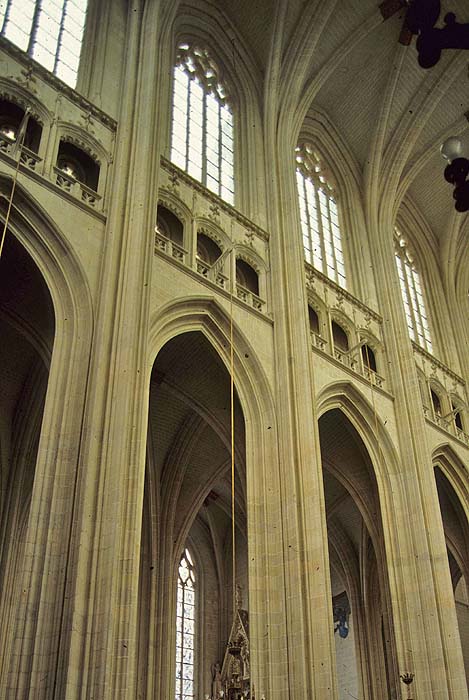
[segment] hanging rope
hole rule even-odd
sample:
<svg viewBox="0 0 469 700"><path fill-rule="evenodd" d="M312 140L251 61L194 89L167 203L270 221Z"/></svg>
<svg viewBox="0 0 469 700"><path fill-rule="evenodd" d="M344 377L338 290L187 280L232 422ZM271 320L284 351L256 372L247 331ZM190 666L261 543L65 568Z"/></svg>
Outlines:
<svg viewBox="0 0 469 700"><path fill-rule="evenodd" d="M14 155L18 154L18 158L13 178L12 187L8 203L8 206L1 238L0 243L0 259L1 259L9 221L11 209L21 162L21 154L26 134L26 130L29 118L30 110L29 106L26 110L19 128L16 141L14 145Z"/></svg>
<svg viewBox="0 0 469 700"><path fill-rule="evenodd" d="M369 348L367 344L361 347L365 347L366 362L368 371L368 375L370 380L371 394L371 398L374 417L374 423L375 433L378 451L378 463L380 468L383 469L383 456L381 446L381 442L379 438L378 428L379 424L378 417L375 400L375 394L374 390L375 386L375 372L371 369L369 353Z"/></svg>
<svg viewBox="0 0 469 700"><path fill-rule="evenodd" d="M231 506L232 528L232 593L233 623L234 623L237 610L236 599L236 534L235 511L235 440L234 429L235 425L234 420L234 355L233 332L233 303L234 279L236 272L233 257L234 252L232 239L231 241L231 264L230 305L230 415L231 423L230 427L231 435Z"/></svg>

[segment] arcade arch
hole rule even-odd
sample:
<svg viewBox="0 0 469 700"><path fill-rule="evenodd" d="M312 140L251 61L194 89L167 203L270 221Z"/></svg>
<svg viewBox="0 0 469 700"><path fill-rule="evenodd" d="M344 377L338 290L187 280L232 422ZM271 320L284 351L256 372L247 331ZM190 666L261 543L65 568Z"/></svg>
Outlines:
<svg viewBox="0 0 469 700"><path fill-rule="evenodd" d="M139 676L142 692L148 692L157 677L158 688L150 689L160 695L173 693L175 660L175 574L183 550L189 542L199 570L199 607L196 613L197 633L194 688L197 696L211 693L211 670L217 663L221 668L232 621L231 464L229 341L229 319L213 300L192 299L190 303L170 303L152 325L159 345L150 375L147 459L142 527L141 608ZM236 518L236 578L241 610L249 611L253 596L248 594L248 579L255 564L248 563L247 528L249 506L263 480L262 472L276 462L265 461L273 446L269 440L255 441L265 421L271 429L268 385L246 340L235 325L234 329L234 422ZM157 581L153 579L151 559L157 556L160 570ZM172 640L155 654L152 640ZM250 525L255 533L258 513L249 512ZM153 674L146 674L144 669L153 666L160 670ZM256 547L256 536L250 534L250 546ZM257 632L254 620L253 635Z"/></svg>
<svg viewBox="0 0 469 700"><path fill-rule="evenodd" d="M399 698L396 680L398 676L395 661L395 643L392 631L392 618L381 512L377 483L371 457L359 433L340 406L324 411L319 420L319 428L330 558L338 686L340 700L353 696L371 700L386 697ZM371 610L372 614L364 613Z"/></svg>

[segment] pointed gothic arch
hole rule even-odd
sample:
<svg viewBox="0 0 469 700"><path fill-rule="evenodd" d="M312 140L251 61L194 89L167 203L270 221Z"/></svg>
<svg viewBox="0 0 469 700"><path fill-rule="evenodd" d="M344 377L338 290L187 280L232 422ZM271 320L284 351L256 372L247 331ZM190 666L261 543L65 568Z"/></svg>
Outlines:
<svg viewBox="0 0 469 700"><path fill-rule="evenodd" d="M236 204L250 217L263 210L266 185L262 163L264 155L262 146L257 139L257 128L261 121L261 96L259 91L260 71L256 61L228 14L218 7L204 3L183 2L179 0L168 5L160 19L157 7L152 3L145 3L144 22L157 24L162 20L160 63L166 76L173 68L176 46L183 41L194 41L199 45L208 48L231 86L236 117L234 125ZM171 86L167 85L161 97L162 113L167 115L165 127L165 155L169 158ZM253 179L239 177L238 168L241 161L248 162L249 171L253 174ZM233 37L235 37L236 53L233 57Z"/></svg>
<svg viewBox="0 0 469 700"><path fill-rule="evenodd" d="M11 232L31 257L42 275L51 297L55 316L55 335L38 449L35 476L27 527L27 537L31 547L28 562L21 574L22 584L27 594L22 598L17 611L18 638L27 621L26 610L34 610L35 631L28 635L26 646L34 644L35 633L39 635L43 624L50 624L51 606L45 591L55 591L54 633L43 646L44 653L52 659L55 652L45 650L48 643L53 645L52 636L62 639L61 652L65 654L69 643L68 633L60 627L61 613L67 576L71 562L68 544L72 538L75 503L73 493L69 499L63 499L56 488L61 478L67 478L76 488L82 476L78 468L78 458L93 326L92 302L87 279L77 255L66 238L37 201L27 194L22 185L17 184L9 221ZM11 190L11 178L0 175L0 219L4 218L6 206ZM2 673L19 673L18 657L14 655L4 661ZM23 669L24 683L28 683L29 673L34 673L35 667L28 664L28 669ZM62 554L54 557L54 541L59 542ZM33 656L32 645L28 651L23 647L24 658ZM47 573L45 578L37 577L37 571ZM51 678L56 673L56 664L50 670ZM39 527L40 522L49 523L49 527Z"/></svg>
<svg viewBox="0 0 469 700"><path fill-rule="evenodd" d="M256 547L256 529L260 534L262 527L257 530L256 521L264 516L251 506L264 490L265 478L272 484L278 477L277 472L274 411L269 382L248 340L235 324L233 329L235 386L244 418L246 451L247 497L247 515L252 534L251 546ZM201 335L205 343L209 344L222 366L224 372L229 374L230 358L229 338L230 334L230 319L223 307L211 297L191 297L169 302L150 320L149 350L147 370L148 382L155 359L168 344L190 334ZM166 594L160 594L152 611L168 610L165 614L158 613L158 619L164 620L157 633L162 638L170 638L172 627L172 616L166 605L172 594L167 585L174 579L174 537L172 533L163 537L159 552L163 570L159 579ZM191 495L190 511L176 534L176 544L179 548L187 539L193 515L210 494L210 484L206 484L202 490L196 484ZM158 693L169 692L170 685L164 670L172 666L172 648L167 652L159 653L156 663L161 665ZM189 430L184 438L179 441L181 450L189 449L197 426ZM263 643L261 633L254 618L251 629L253 636L258 638L259 646ZM257 597L258 593L255 589L250 595L250 605L255 607L263 604ZM257 560L255 556L249 564L249 577L252 566L256 572ZM220 469L225 472L229 464L220 464ZM186 487L185 503L187 508L189 492ZM175 483L172 489L176 494L178 487Z"/></svg>
<svg viewBox="0 0 469 700"><path fill-rule="evenodd" d="M337 549L339 532L343 532L342 545L347 537L350 543L347 550L342 549L343 581L348 599L358 610L352 609L354 624L354 646L350 646L346 657L354 660L355 674L359 675L359 684L355 685L353 668L342 679L346 693L366 696L370 685L373 697L394 696L397 691L397 670L395 664L395 641L391 635L389 646L377 645L376 641L381 639L382 616L391 617L391 600L389 574L386 555L385 522L372 456L341 401L339 405L323 410L319 419L319 430L329 544ZM375 606L379 603L380 614L371 621L361 611L369 609L368 590L379 589ZM366 553L371 548L373 552L373 559L376 563L376 576L373 585L368 585L370 570ZM342 643L337 643L337 665L341 664ZM389 677L383 670L387 667L393 668L393 673Z"/></svg>
<svg viewBox="0 0 469 700"><path fill-rule="evenodd" d="M461 462L449 447L445 446L433 455L434 473L435 482L438 494L438 501L442 526L444 534L448 559L448 568L454 593L454 602L462 653L467 673L469 666L469 643L465 632L469 619L469 601L468 597L469 567L469 527L468 512L469 502L467 490L459 491L458 484L461 473Z"/></svg>

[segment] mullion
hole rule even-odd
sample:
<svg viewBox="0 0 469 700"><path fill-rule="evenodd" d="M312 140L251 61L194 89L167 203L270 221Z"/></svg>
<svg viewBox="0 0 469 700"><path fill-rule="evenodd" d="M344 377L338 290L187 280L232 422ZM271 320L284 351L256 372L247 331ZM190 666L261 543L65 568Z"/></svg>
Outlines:
<svg viewBox="0 0 469 700"><path fill-rule="evenodd" d="M181 668L181 692L180 694L181 700L185 694L183 689L184 681L183 673L184 667L184 652L187 648L186 643L186 636L184 628L184 623L186 619L185 610L186 598L186 593L187 581L181 585L182 591L182 597L181 638L181 660L180 664ZM194 663L191 664L192 670L192 676L191 681L194 682ZM192 620L192 618L187 618L187 619ZM194 646L193 651L194 653Z"/></svg>
<svg viewBox="0 0 469 700"><path fill-rule="evenodd" d="M181 620L180 643L180 660L179 664L180 668L180 685L179 698L182 698L183 692L182 693L183 677L183 669L184 647L184 614L185 592L185 586L182 580L179 584L182 592L182 597L181 606L182 604L181 613Z"/></svg>
<svg viewBox="0 0 469 700"><path fill-rule="evenodd" d="M339 208L336 199L334 198L335 211L335 215L337 220L337 230L338 244L336 248L336 241L335 243L334 229L332 225L332 216L331 219L331 223L332 237L334 248L336 260L337 268L337 273L338 279L342 275L344 280L344 288L346 285L346 279L345 260L343 246L343 242L341 232L341 222L339 218ZM343 268L343 275L340 273L339 275L339 262L337 262L337 255L340 251L340 264ZM329 208L330 206L331 199L329 199Z"/></svg>
<svg viewBox="0 0 469 700"><path fill-rule="evenodd" d="M406 281L406 277L404 269L404 264L401 255L398 253L396 253L396 258L401 296L403 299L404 310L406 318L406 323L408 327L408 330L412 332L412 336L416 335L415 334L413 323L413 319L411 313L411 305ZM410 322L411 326L409 326L409 313L410 315Z"/></svg>
<svg viewBox="0 0 469 700"><path fill-rule="evenodd" d="M412 269L409 263L405 262L405 266L406 278L408 283L410 304L413 317L414 321L414 332L418 339L424 334L418 331L421 327L418 316L418 306L416 301L416 297L415 288L413 282ZM419 342L420 346L422 344Z"/></svg>
<svg viewBox="0 0 469 700"><path fill-rule="evenodd" d="M185 147L186 151L185 156L185 170L188 171L189 161L189 157L190 123L190 117L191 95L191 91L190 87L191 81L189 75L189 80L187 86L186 100L187 102L186 119L185 138L186 142Z"/></svg>
<svg viewBox="0 0 469 700"><path fill-rule="evenodd" d="M423 341L427 350L432 347L430 334L429 331L427 314L420 283L419 277L417 271L413 270L412 269L413 281L417 303L418 312L422 333ZM419 300L419 290L422 301L420 304Z"/></svg>
<svg viewBox="0 0 469 700"><path fill-rule="evenodd" d="M218 192L220 197L222 193L222 153L223 149L222 140L222 125L221 108L221 104L218 100L218 181L219 179L218 188Z"/></svg>
<svg viewBox="0 0 469 700"><path fill-rule="evenodd" d="M182 584L182 604L181 627L181 656L180 667L181 681L180 698L184 697L183 696L183 673L184 663L185 637L184 628L185 616L184 612L185 604L185 584Z"/></svg>
<svg viewBox="0 0 469 700"><path fill-rule="evenodd" d="M302 174L302 183L304 203L304 207L306 215L306 222L308 234L309 246L309 254L310 260L314 260L313 253L313 245L312 230L311 219L309 209L307 192L306 185L306 179ZM304 248L304 242L303 245Z"/></svg>
<svg viewBox="0 0 469 700"><path fill-rule="evenodd" d="M306 179L307 178L303 177L303 182L305 197L305 206L307 221L309 241L309 246L310 258L314 263L314 238L313 223L311 217L310 209L310 205L308 195L306 184Z"/></svg>
<svg viewBox="0 0 469 700"><path fill-rule="evenodd" d="M421 290L418 278L418 273L414 270L412 270L412 279L415 292L415 295L419 318L422 329L422 333L425 340L425 327L423 309L424 309L423 304L423 295L421 294ZM420 289L420 294L422 301L420 304L419 297L419 291Z"/></svg>
<svg viewBox="0 0 469 700"><path fill-rule="evenodd" d="M60 24L59 33L57 39L57 46L54 64L54 73L56 73L58 67L60 51L61 49L65 22L66 10L69 0L64 0L62 7L62 15Z"/></svg>
<svg viewBox="0 0 469 700"><path fill-rule="evenodd" d="M207 130L208 126L207 119L207 109L208 91L207 93L204 86L204 94L202 112L202 178L202 182L207 188Z"/></svg>
<svg viewBox="0 0 469 700"><path fill-rule="evenodd" d="M204 144L204 96L203 87L196 77L189 82L190 88L190 97L188 115L188 153L186 170L194 178L203 183L204 159L204 153L200 151ZM203 143L201 148L199 139ZM190 167L192 162L193 168Z"/></svg>
<svg viewBox="0 0 469 700"><path fill-rule="evenodd" d="M60 76L68 85L75 85L78 70L79 58L77 51L81 51L86 11L74 5L72 0L64 0L54 3L53 16L46 0L31 0L27 4L27 11L31 13L28 17L28 31L24 30L24 25L11 20L12 14L18 12L21 17L25 11L25 5L24 0L6 0L6 7L0 31L1 36L8 36L10 23L13 31L19 34L11 41L28 55L36 60L53 74ZM80 13L81 21L75 20L75 16L70 15L70 21L78 27L75 35L72 30L66 28L67 10L69 6ZM57 37L51 31L49 20L53 20L58 29ZM74 59L71 63L62 59L62 49ZM73 47L69 48L66 39L68 31ZM55 17L60 16L60 23ZM20 34L22 41L17 41ZM62 68L66 69L64 77Z"/></svg>
<svg viewBox="0 0 469 700"><path fill-rule="evenodd" d="M36 0L31 29L27 51L27 55L31 56L36 40L37 32L38 28L38 24L40 13L42 9L42 0Z"/></svg>
<svg viewBox="0 0 469 700"><path fill-rule="evenodd" d="M319 194L319 187L314 184L313 182L316 202L317 218L318 230L322 255L322 271L327 277L327 256L326 252L324 232L322 220L322 207Z"/></svg>
<svg viewBox="0 0 469 700"><path fill-rule="evenodd" d="M7 3L5 11L4 20L2 26L1 34L4 35L4 32L6 27L9 20L10 11L14 0L7 0Z"/></svg>
<svg viewBox="0 0 469 700"><path fill-rule="evenodd" d="M334 237L332 228L332 224L330 208L330 197L326 196L327 215L327 219L329 230L330 238L330 242L332 250L333 263L334 267L335 280L338 284L338 270L336 253L335 246Z"/></svg>
<svg viewBox="0 0 469 700"><path fill-rule="evenodd" d="M310 246L310 255L313 266L319 269L316 263L314 250L316 233L313 222L318 220L318 210L316 202L316 191L313 182L305 176L303 176L303 180L305 189L305 197L306 209L308 220L308 231ZM311 210L315 211L316 215L313 219ZM322 264L322 255L320 255L321 266ZM321 249L321 245L319 242L319 249ZM310 188L307 187L309 183Z"/></svg>
<svg viewBox="0 0 469 700"><path fill-rule="evenodd" d="M304 229L304 223L302 217L303 216L302 212L306 210L306 204L304 183L304 179L301 175L297 169L296 174L297 184L299 203L300 223L301 233L301 237L303 252L306 258L305 236ZM308 242L310 238L307 215L305 212L306 222L306 227Z"/></svg>
<svg viewBox="0 0 469 700"><path fill-rule="evenodd" d="M416 309L415 309L412 297L412 290L409 278L408 265L407 260L403 260L403 265L404 275L407 293L407 298L411 316L414 336L420 346L419 338L418 325L416 314Z"/></svg>
<svg viewBox="0 0 469 700"><path fill-rule="evenodd" d="M417 319L418 327L418 332L424 343L425 343L425 339L424 326L422 319L420 306L418 300L416 285L415 286L414 272L415 271L411 270L411 276L413 296L412 298L415 305L415 314Z"/></svg>
<svg viewBox="0 0 469 700"><path fill-rule="evenodd" d="M415 314L412 301L411 292L409 285L408 275L407 272L406 262L404 259L403 264L403 269L404 279L406 290L407 302L411 317L412 328L414 336L418 339L417 325L415 318Z"/></svg>

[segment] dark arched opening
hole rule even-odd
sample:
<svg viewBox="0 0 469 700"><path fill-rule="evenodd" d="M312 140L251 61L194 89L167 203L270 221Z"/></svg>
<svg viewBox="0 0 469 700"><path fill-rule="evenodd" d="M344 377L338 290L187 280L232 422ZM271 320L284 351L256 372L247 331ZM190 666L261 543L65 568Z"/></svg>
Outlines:
<svg viewBox="0 0 469 700"><path fill-rule="evenodd" d="M210 237L200 231L197 236L197 259L211 267L220 256L222 252L220 248Z"/></svg>
<svg viewBox="0 0 469 700"><path fill-rule="evenodd" d="M77 181L85 185L96 193L98 186L100 169L99 165L93 158L80 148L74 144L67 141L60 141L57 159L57 168L73 181Z"/></svg>
<svg viewBox="0 0 469 700"><path fill-rule="evenodd" d="M347 352L349 348L349 343L348 336L346 332L336 321L332 321L332 334L335 348L343 352Z"/></svg>
<svg viewBox="0 0 469 700"><path fill-rule="evenodd" d="M196 698L212 694L212 682L218 671L223 675L223 663L232 622L231 463L230 386L229 372L214 348L201 332L195 331L178 335L165 344L156 357L150 382L147 461L142 526L142 548L140 586L139 682L143 694L149 667L158 666L158 696L181 696L184 683ZM192 670L181 665L180 653L176 647L167 650L163 659L155 653L151 640L156 619L156 645L163 645L168 638L173 638L172 625L178 625L176 580L181 556L187 547L191 553L197 578L196 594L198 598L193 653L188 648L187 657L193 665ZM245 427L242 409L235 389L234 399L236 472L236 583L240 588L240 607L246 620L248 615L248 572L245 461ZM193 671L193 678L177 677L177 668L189 676ZM154 596L160 586L164 592L157 600Z"/></svg>
<svg viewBox="0 0 469 700"><path fill-rule="evenodd" d="M340 700L350 697L367 697L374 700L399 697L389 589L378 489L372 462L364 443L354 426L340 409L332 409L320 417L319 429L328 532L336 648L337 672Z"/></svg>
<svg viewBox="0 0 469 700"><path fill-rule="evenodd" d="M437 416L442 416L442 410L441 401L439 395L432 389L430 389L431 398L433 409L434 415Z"/></svg>
<svg viewBox="0 0 469 700"><path fill-rule="evenodd" d="M25 115L25 110L18 105L2 98L0 101L0 137L8 143L13 144L17 139L22 121ZM38 153L42 132L42 127L36 119L30 115L28 120L24 137L24 147L35 153Z"/></svg>
<svg viewBox="0 0 469 700"><path fill-rule="evenodd" d="M257 272L247 263L241 259L236 259L236 280L239 285L258 296L259 294L259 281Z"/></svg>
<svg viewBox="0 0 469 700"><path fill-rule="evenodd" d="M308 304L308 311L309 325L310 331L320 336L320 331L319 318L317 313L315 309Z"/></svg>
<svg viewBox="0 0 469 700"><path fill-rule="evenodd" d="M469 526L463 507L452 485L442 470L437 466L434 470L442 519L447 545L448 563L453 587L458 624L466 674L466 679L469 679L469 639L467 633L469 626Z"/></svg>
<svg viewBox="0 0 469 700"><path fill-rule="evenodd" d="M2 619L5 625L9 624L8 616L12 614L19 596L18 579L22 570L25 539L32 493L50 364L55 332L55 319L51 295L44 279L32 258L11 232L7 231L0 263L0 386L0 478L1 482L0 501L1 522L0 567L2 606Z"/></svg>
<svg viewBox="0 0 469 700"><path fill-rule="evenodd" d="M377 367L376 360L374 352L368 344L364 344L361 348L362 358L365 369L369 369L373 371L373 372L377 372Z"/></svg>
<svg viewBox="0 0 469 700"><path fill-rule="evenodd" d="M157 225L158 231L170 240L180 246L183 246L184 232L183 224L176 215L167 208L160 204L159 203L157 210Z"/></svg>

